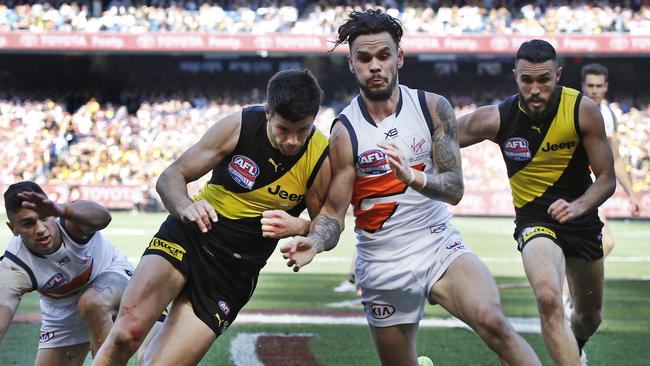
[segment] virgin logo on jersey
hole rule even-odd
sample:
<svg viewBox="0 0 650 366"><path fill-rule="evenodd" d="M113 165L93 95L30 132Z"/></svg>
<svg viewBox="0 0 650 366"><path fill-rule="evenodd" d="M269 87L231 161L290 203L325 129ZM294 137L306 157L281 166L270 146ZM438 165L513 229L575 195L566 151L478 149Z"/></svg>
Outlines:
<svg viewBox="0 0 650 366"><path fill-rule="evenodd" d="M66 281L62 274L58 273L56 274L46 281L44 288L44 290L48 290L56 288L62 286Z"/></svg>
<svg viewBox="0 0 650 366"><path fill-rule="evenodd" d="M257 164L251 159L242 155L234 155L228 166L228 171L232 179L239 185L250 190L252 189L256 179L260 172Z"/></svg>
<svg viewBox="0 0 650 366"><path fill-rule="evenodd" d="M372 304L367 306L366 310L373 318L378 319L385 319L389 317L395 313L395 309L392 305L386 304Z"/></svg>
<svg viewBox="0 0 650 366"><path fill-rule="evenodd" d="M507 157L512 160L519 161L529 160L531 158L531 154L529 148L529 144L527 140L519 137L514 137L507 140L504 145L504 152Z"/></svg>
<svg viewBox="0 0 650 366"><path fill-rule="evenodd" d="M381 150L377 149L372 149L364 152L358 157L357 162L358 168L361 173L367 175L377 175L385 173L390 171L390 168L388 164L388 160Z"/></svg>

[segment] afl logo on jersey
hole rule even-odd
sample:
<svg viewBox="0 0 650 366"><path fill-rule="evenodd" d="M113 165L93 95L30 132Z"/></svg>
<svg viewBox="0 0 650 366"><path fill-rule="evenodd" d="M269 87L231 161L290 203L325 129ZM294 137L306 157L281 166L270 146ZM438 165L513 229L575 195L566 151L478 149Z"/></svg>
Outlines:
<svg viewBox="0 0 650 366"><path fill-rule="evenodd" d="M232 179L239 185L250 190L251 190L260 171L257 164L254 161L247 157L242 155L235 155L232 159L228 166L228 171Z"/></svg>
<svg viewBox="0 0 650 366"><path fill-rule="evenodd" d="M66 281L62 274L58 273L56 274L46 281L44 288L44 290L49 290L60 287L62 285L66 282Z"/></svg>
<svg viewBox="0 0 650 366"><path fill-rule="evenodd" d="M531 154L529 148L529 144L527 140L519 137L514 137L507 140L504 145L504 152L507 157L512 160L519 161L529 160L531 158Z"/></svg>
<svg viewBox="0 0 650 366"><path fill-rule="evenodd" d="M369 175L376 175L388 172L390 169L387 158L386 157L381 150L375 149L364 151L359 157L357 161L358 167L361 173Z"/></svg>

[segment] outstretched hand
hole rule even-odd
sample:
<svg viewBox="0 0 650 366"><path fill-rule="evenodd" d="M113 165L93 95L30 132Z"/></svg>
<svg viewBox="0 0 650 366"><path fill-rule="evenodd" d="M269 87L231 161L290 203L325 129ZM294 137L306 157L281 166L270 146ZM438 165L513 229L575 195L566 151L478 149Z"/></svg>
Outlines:
<svg viewBox="0 0 650 366"><path fill-rule="evenodd" d="M303 267L311 262L317 253L317 250L313 242L312 238L299 236L296 236L287 243L281 246L280 250L283 254L283 258L287 260L287 267L293 267L293 272L298 272Z"/></svg>
<svg viewBox="0 0 650 366"><path fill-rule="evenodd" d="M23 200L22 207L35 211L41 217L48 217L52 216L59 217L63 215L65 211L65 207L62 205L52 201L45 195L35 192L22 192L17 195L19 199Z"/></svg>

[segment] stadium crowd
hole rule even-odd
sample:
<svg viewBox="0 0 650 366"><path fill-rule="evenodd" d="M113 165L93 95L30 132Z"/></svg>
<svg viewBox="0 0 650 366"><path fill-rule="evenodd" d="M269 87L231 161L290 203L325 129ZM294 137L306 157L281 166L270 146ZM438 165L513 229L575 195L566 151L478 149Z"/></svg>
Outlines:
<svg viewBox="0 0 650 366"><path fill-rule="evenodd" d="M135 113L128 113L126 106L107 103L101 104L92 98L75 111L67 111L63 103L52 100L24 100L0 99L0 161L4 162L0 167L1 183L8 184L21 180L32 180L54 184L106 184L141 185L144 192L150 189L163 169L183 151L196 141L211 123L251 102L248 97L216 99L196 98L192 101L180 99L159 99L142 102ZM615 102L613 106L618 119L618 133L622 154L625 158L637 191L650 191L650 104L642 108L627 107L623 109ZM507 189L507 181L502 179L505 168L495 144L484 143L462 150L464 175L467 185L473 189L499 190ZM324 106L317 119L317 126L327 134L331 123L337 112L334 108ZM474 103L456 107L456 114L460 116L474 110Z"/></svg>
<svg viewBox="0 0 650 366"><path fill-rule="evenodd" d="M526 1L465 1L411 0L400 2L393 0L366 1L362 0L336 1L267 0L263 1L223 0L210 1L180 0L111 0L96 8L89 6L89 2L61 0L6 0L0 3L0 31L24 30L34 32L56 31L61 32L122 32L133 33L156 32L213 32L261 34L283 32L302 34L333 34L350 11L379 6L384 8L391 15L401 20L407 33L423 33L439 35L480 34L516 34L534 36L572 33L581 34L598 34L610 32L622 32L638 35L650 35L650 4L646 1Z"/></svg>

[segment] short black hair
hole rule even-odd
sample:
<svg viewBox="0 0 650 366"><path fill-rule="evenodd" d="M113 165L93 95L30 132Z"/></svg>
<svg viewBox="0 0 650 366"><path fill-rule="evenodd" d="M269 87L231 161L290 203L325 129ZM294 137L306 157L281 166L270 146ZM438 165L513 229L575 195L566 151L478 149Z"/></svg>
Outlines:
<svg viewBox="0 0 650 366"><path fill-rule="evenodd" d="M553 46L546 41L539 39L533 39L522 44L517 52L515 60L515 66L520 59L523 59L533 63L542 63L551 60L557 65L557 55Z"/></svg>
<svg viewBox="0 0 650 366"><path fill-rule="evenodd" d="M319 110L323 97L323 92L315 76L307 69L298 70L296 69L291 69L278 72L269 80L267 87L267 100L268 106L271 111L292 122L297 122L309 116L316 116Z"/></svg>
<svg viewBox="0 0 650 366"><path fill-rule="evenodd" d="M399 48L403 32L401 22L397 19L383 12L379 9L374 10L372 9L364 12L354 11L350 13L347 21L338 28L338 37L332 50L341 44L347 43L351 46L355 39L361 35L378 34L384 32L388 32Z"/></svg>
<svg viewBox="0 0 650 366"><path fill-rule="evenodd" d="M34 192L46 195L45 193L39 185L31 181L23 181L10 185L4 193L4 197L5 209L8 215L18 213L22 207L22 203L24 200L19 198L17 194L24 192Z"/></svg>
<svg viewBox="0 0 650 366"><path fill-rule="evenodd" d="M609 73L607 67L603 66L602 64L596 63L591 63L582 67L581 72L581 77L583 82L587 75L603 75L605 78L605 82L606 80L607 82Z"/></svg>

